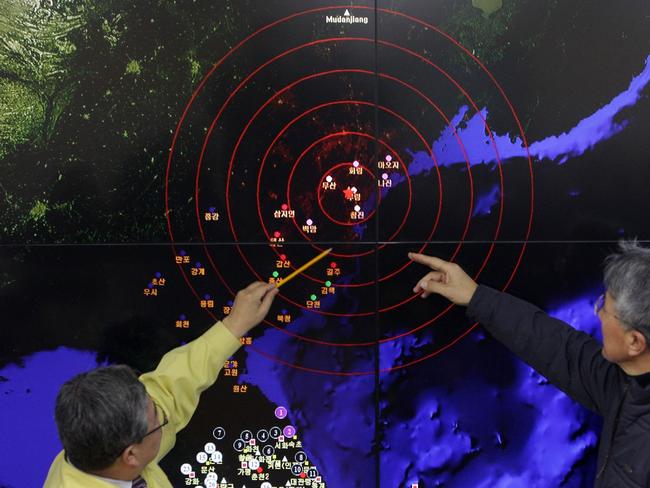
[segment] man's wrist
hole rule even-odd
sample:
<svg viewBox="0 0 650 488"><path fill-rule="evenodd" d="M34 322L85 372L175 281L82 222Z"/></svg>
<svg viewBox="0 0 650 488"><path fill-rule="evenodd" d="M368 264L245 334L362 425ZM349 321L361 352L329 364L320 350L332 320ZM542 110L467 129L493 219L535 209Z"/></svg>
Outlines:
<svg viewBox="0 0 650 488"><path fill-rule="evenodd" d="M478 288L478 284L476 282L472 282L465 301L464 306L468 307L470 303L476 292Z"/></svg>
<svg viewBox="0 0 650 488"><path fill-rule="evenodd" d="M250 330L244 326L239 322L235 320L230 316L228 316L222 319L223 325L237 338L243 337Z"/></svg>

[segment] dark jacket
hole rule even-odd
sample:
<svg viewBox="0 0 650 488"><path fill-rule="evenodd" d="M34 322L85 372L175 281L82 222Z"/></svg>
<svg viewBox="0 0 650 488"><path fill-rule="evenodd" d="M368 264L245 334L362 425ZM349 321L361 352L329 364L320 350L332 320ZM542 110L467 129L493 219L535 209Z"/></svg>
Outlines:
<svg viewBox="0 0 650 488"><path fill-rule="evenodd" d="M585 407L601 415L604 420L598 451L597 472L595 486L599 488L650 487L650 373L633 377L626 375L620 367L603 358L600 343L587 334L577 330L565 323L549 316L534 305L506 294L484 286L479 286L467 309L468 316L484 325L492 335L561 390Z"/></svg>

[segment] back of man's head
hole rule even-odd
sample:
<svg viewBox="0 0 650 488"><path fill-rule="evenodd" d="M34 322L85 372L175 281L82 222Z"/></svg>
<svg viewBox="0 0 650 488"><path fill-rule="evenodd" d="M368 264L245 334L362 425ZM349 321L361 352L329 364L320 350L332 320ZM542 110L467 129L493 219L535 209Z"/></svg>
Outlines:
<svg viewBox="0 0 650 488"><path fill-rule="evenodd" d="M605 261L604 282L607 291L615 301L617 314L626 329L636 329L641 331L650 345L650 249L641 246L635 241L622 241L619 246L619 251L608 256Z"/></svg>
<svg viewBox="0 0 650 488"><path fill-rule="evenodd" d="M148 397L144 387L133 370L127 366L108 366L78 375L63 385L56 399L55 416L58 430L68 461L82 471L91 472L99 471L108 467L115 461L126 447L141 440L147 431L147 409Z"/></svg>

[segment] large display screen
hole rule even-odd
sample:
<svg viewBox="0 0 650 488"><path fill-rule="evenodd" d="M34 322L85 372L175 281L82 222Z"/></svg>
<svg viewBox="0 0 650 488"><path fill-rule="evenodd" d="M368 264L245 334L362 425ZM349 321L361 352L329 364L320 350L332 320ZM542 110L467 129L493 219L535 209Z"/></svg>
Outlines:
<svg viewBox="0 0 650 488"><path fill-rule="evenodd" d="M650 241L648 182L650 178L650 4L640 0L618 4L602 1L423 0L338 2L283 0L215 1L17 0L0 5L0 308L2 315L0 366L0 487L40 487L60 446L53 419L54 400L61 384L73 375L103 364L124 363L147 372L167 350L196 338L230 311L236 291L253 281L277 282L327 248L331 254L283 286L268 316L226 364L214 386L203 394L198 410L162 464L173 485L211 488L536 487L593 485L600 420L561 393L465 316L465 310L434 296L423 301L412 289L427 270L407 259L408 252L423 252L460 264L476 281L534 302L548 312L597 337L600 324L591 309L601 290L602 261L622 237Z"/></svg>

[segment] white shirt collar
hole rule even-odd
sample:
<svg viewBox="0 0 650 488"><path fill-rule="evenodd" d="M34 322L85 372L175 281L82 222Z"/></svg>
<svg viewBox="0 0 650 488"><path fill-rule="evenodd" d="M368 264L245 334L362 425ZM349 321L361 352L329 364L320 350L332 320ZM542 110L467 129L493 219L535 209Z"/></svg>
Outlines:
<svg viewBox="0 0 650 488"><path fill-rule="evenodd" d="M90 475L115 486L119 488L132 488L132 481L117 480L93 475Z"/></svg>

